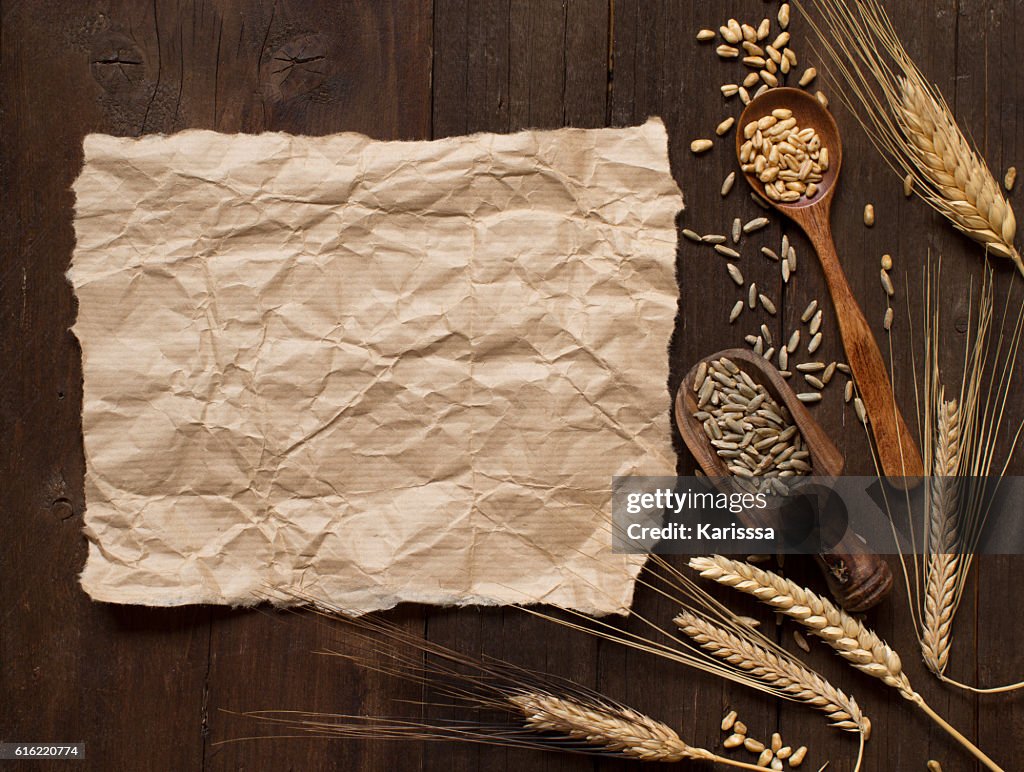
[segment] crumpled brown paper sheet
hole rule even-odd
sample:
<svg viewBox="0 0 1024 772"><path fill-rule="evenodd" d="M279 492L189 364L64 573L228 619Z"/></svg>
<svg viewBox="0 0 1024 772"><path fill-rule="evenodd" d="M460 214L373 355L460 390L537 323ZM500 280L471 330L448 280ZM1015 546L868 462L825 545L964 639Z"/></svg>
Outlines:
<svg viewBox="0 0 1024 772"><path fill-rule="evenodd" d="M270 588L296 588L357 612L382 609L403 601L449 604L546 602L600 614L628 606L641 558L609 554L610 487L613 474L673 474L666 353L677 304L674 216L683 202L669 171L666 131L658 119L636 128L483 134L428 142L378 142L362 136L225 135L201 130L132 139L90 134L76 191L76 246L70 276L80 303L75 330L83 353L88 560L80 581L96 600L153 605L252 603Z"/></svg>

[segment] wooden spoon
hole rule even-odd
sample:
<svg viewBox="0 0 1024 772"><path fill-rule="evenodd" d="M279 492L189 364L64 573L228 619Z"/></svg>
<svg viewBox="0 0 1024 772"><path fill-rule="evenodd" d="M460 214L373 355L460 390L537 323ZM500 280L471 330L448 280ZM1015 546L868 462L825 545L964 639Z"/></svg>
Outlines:
<svg viewBox="0 0 1024 772"><path fill-rule="evenodd" d="M764 185L754 172L745 174L750 186L776 209L790 218L804 230L816 251L823 270L837 315L841 337L851 369L868 415L881 466L886 476L899 483L899 478L919 478L924 474L921 455L897 405L881 353L866 320L851 291L836 252L830 225L830 211L842 160L842 144L837 125L829 112L808 92L794 88L778 88L769 90L748 105L737 124L736 143L737 157L745 141L743 127L782 108L791 110L799 128L813 128L821 139L822 147L828 149L829 165L814 197L788 203L773 201L765 194Z"/></svg>
<svg viewBox="0 0 1024 772"><path fill-rule="evenodd" d="M816 559L828 583L832 593L844 608L855 613L875 606L892 588L892 575L888 565L881 557L868 551L865 542L854 532L848 529L830 553L817 555ZM714 354L703 360L709 363L725 357L733 361L756 382L763 386L774 400L788 409L803 438L810 455L811 476L828 478L837 477L843 472L844 459L821 426L811 415L776 369L761 356L746 349L729 349ZM693 389L699 362L685 376L676 396L674 414L682 438L704 472L719 488L728 488L728 492L744 492L734 483L735 477L710 443L701 423L693 416L697 409L697 392ZM778 526L760 510L749 510L739 516L749 526Z"/></svg>

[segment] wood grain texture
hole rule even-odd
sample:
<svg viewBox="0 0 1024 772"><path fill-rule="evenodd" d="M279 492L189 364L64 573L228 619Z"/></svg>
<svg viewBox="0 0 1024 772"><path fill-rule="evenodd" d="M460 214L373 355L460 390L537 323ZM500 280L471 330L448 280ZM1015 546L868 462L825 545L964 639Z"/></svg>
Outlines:
<svg viewBox="0 0 1024 772"><path fill-rule="evenodd" d="M628 763L458 744L329 742L289 739L230 742L259 730L231 712L267 708L436 717L457 715L413 702L425 698L420 689L312 652L325 647L373 654L350 635L305 616L201 607L161 610L92 604L77 586L85 556L80 351L69 331L76 305L64 276L73 247L71 182L80 169L82 136L95 131L131 136L196 127L231 132L286 131L310 135L353 129L381 139L414 139L534 127L632 125L659 114L668 127L672 167L687 202L679 224L704 233L727 233L733 220L763 214L739 183L724 201L718 185L736 163L727 142L696 158L688 144L740 109L717 90L741 70L694 41L694 31L732 17L755 20L777 4L753 0L293 0L28 0L1 0L0 15L0 465L3 536L0 584L6 598L0 633L0 740L87 742L89 759L74 770L626 770ZM788 741L813 748L806 767L851 770L855 741L826 727L819 715L670 663L580 636L510 609L450 610L409 607L387 615L403 628L464 650L566 675L670 722L689 741L716 748L721 715L732 706L761 738L778 729ZM918 201L905 199L896 180L820 75L844 138L844 171L833 205L833 231L851 287L881 345L897 396L914 431L914 378L922 301L920 270L927 255L941 256L950 286L966 288L981 275L979 251ZM1024 13L1022 0L894 0L886 4L913 57L939 86L1000 177L1007 165L1024 165L1024 76L1017 64ZM822 301L824 344L815 356L827 362L843 357L825 281L799 228L775 216L770 227L742 242L743 270L779 307L775 318L757 319L748 309L734 326L725 322L739 292L708 248L680 240L677 266L682 299L670 356L672 388L700 356L741 343L764 320L778 340L795 328L808 299ZM951 676L988 685L1024 677L1024 658L1008 637L1021 634L1024 600L1004 588L1020 585L1024 560L980 558L957 621ZM918 770L935 757L949 770L974 769L966 755L895 696L815 644L807 660L857 698L875 725L865 769ZM976 698L944 689L929 677L915 652L913 628L899 586L891 600L868 614L868 621L904 654L905 669L929 703L999 759L1011 762L1024 746L1021 697ZM872 471L866 439L839 385L812 411L844 454L848 474ZM943 298L944 364L953 371L962 354L970 298L962 290ZM798 250L799 269L787 285L755 246L777 245L785 233ZM738 612L758 617L784 647L797 651L790 630L751 600L715 588ZM894 256L896 322L890 339L881 328L886 299L877 278L882 253ZM674 603L641 587L636 600L637 614L668 625ZM786 575L820 588L812 561L789 558ZM814 61L804 21L795 14L792 29L801 64ZM860 212L869 201L876 209L878 225L866 230ZM1014 397L1007 424L1024 418L1022 399ZM679 471L692 472L694 462L681 451ZM1009 285L1010 268L999 266L1000 287ZM641 633L637 618L615 623ZM6 762L5 769L44 767Z"/></svg>

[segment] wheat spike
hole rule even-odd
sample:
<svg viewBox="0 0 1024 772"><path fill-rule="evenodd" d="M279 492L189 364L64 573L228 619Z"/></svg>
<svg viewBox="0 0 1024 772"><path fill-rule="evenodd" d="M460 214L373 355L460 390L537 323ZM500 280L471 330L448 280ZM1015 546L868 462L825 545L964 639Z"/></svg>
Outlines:
<svg viewBox="0 0 1024 772"><path fill-rule="evenodd" d="M716 556L691 558L689 565L704 577L749 594L780 612L798 621L829 645L856 668L883 681L924 712L989 769L998 772L1004 772L994 761L932 709L913 688L903 670L899 655L866 626L822 597L790 580L746 563Z"/></svg>
<svg viewBox="0 0 1024 772"><path fill-rule="evenodd" d="M898 119L908 140L907 151L927 185L925 194L931 204L952 222L954 226L998 256L1011 259L1023 273L1024 265L1014 243L1016 232L1015 216L984 160L973 149L960 130L944 102L940 102L927 86L908 77L899 77L900 99L897 103Z"/></svg>
<svg viewBox="0 0 1024 772"><path fill-rule="evenodd" d="M960 411L956 400L945 401L940 395L935 432L934 453L930 483L928 520L929 526L929 553L925 578L925 597L921 641L922 655L929 668L940 676L946 670L951 644L951 626L956 611L959 558L958 549L958 488L956 476L960 465Z"/></svg>
<svg viewBox="0 0 1024 772"><path fill-rule="evenodd" d="M692 558L688 564L702 576L752 595L778 611L799 621L815 635L822 639L855 667L897 689L907 700L919 699L903 670L899 655L859 621L827 600L783 577L748 564L717 556Z"/></svg>
<svg viewBox="0 0 1024 772"><path fill-rule="evenodd" d="M807 17L832 65L831 72L841 86L840 97L856 116L874 144L900 178L912 177L912 190L961 231L984 246L987 253L1012 260L1024 275L1024 261L1014 244L1016 224L1013 212L985 161L966 139L940 92L929 83L900 42L899 37L878 0L807 0L821 18ZM803 1L793 0L806 15Z"/></svg>
<svg viewBox="0 0 1024 772"><path fill-rule="evenodd" d="M870 733L870 722L862 713L856 701L832 685L821 676L796 662L787 660L768 649L757 645L691 612L684 611L674 619L676 626L705 650L768 683L789 697L812 706L826 713L835 727L848 731L860 731L867 740Z"/></svg>
<svg viewBox="0 0 1024 772"><path fill-rule="evenodd" d="M589 704L544 693L535 692L511 695L507 700L522 712L527 727L534 731L558 733L608 752L642 761L676 762L685 759L713 759L714 755L705 750L689 746L669 727L629 708Z"/></svg>

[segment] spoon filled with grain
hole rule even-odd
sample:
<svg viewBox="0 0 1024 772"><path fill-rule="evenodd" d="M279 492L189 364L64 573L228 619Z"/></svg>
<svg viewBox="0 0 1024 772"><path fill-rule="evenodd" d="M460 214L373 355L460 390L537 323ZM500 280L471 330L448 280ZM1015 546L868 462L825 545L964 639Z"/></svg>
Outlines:
<svg viewBox="0 0 1024 772"><path fill-rule="evenodd" d="M776 209L787 216L804 230L818 254L837 316L840 334L852 373L864 403L883 472L890 478L919 478L923 473L922 457L899 409L879 347L852 292L836 252L830 224L830 212L842 161L842 144L837 125L828 110L806 91L794 88L774 88L749 103L738 122L736 150L742 170L751 187Z"/></svg>

